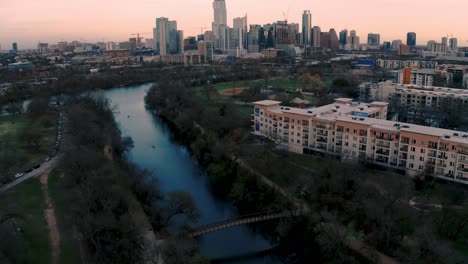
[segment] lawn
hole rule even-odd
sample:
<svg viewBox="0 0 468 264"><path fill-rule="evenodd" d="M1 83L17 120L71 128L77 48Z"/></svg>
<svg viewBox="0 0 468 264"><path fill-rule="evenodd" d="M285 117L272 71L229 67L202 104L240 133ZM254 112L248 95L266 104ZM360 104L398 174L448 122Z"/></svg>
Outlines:
<svg viewBox="0 0 468 264"><path fill-rule="evenodd" d="M64 191L62 174L59 170L54 170L49 174L48 183L49 194L54 205L57 222L61 240L60 249L59 263L76 264L81 263L79 247L79 244L73 231L73 222L68 213L70 209L64 197L65 191Z"/></svg>
<svg viewBox="0 0 468 264"><path fill-rule="evenodd" d="M6 177L12 177L18 172L22 172L33 167L41 162L48 156L52 149L56 140L56 136L58 113L54 112L49 112L38 119L34 120L26 114L0 117L0 162L4 164L0 164L0 180ZM37 138L36 145L29 142L32 136ZM35 136L30 134L33 130L37 132Z"/></svg>
<svg viewBox="0 0 468 264"><path fill-rule="evenodd" d="M37 178L33 178L17 186L13 189L5 193L0 195L2 205L0 208L0 213L10 213L12 212L20 214L24 219L24 221L19 220L15 222L22 228L24 242L26 250L26 263L45 264L49 264L51 261L50 251L48 235L48 227L44 216L45 202L41 186L41 184Z"/></svg>
<svg viewBox="0 0 468 264"><path fill-rule="evenodd" d="M265 81L266 80L260 79L258 80L245 80L229 82L219 83L214 84L215 89L216 89L221 92L227 90L237 88L245 87L249 87L253 86L257 84L261 84L264 85ZM294 81L287 79L270 79L268 82L268 86L272 86L273 89L283 89L287 91L295 91L296 88L298 88L297 83L296 85Z"/></svg>

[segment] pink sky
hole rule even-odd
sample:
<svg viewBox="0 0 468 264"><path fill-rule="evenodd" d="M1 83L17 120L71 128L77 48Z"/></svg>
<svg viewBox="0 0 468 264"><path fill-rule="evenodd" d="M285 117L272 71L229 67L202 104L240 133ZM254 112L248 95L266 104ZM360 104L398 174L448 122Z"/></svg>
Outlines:
<svg viewBox="0 0 468 264"><path fill-rule="evenodd" d="M0 0L0 43L3 49L10 49L11 42L18 41L20 49L35 47L39 41L54 43L60 40L78 40L91 42L102 41L122 41L129 38L132 32L152 32L156 17L164 16L178 21L178 28L184 30L184 36L199 34L201 27L210 28L213 19L212 0L94 0ZM381 41L390 41L396 39L406 40L406 32L413 31L417 33L418 44L423 44L432 39L439 41L441 37L451 34L459 39L459 46L468 46L468 21L466 17L468 8L468 0L446 0L442 1L428 0L277 0L226 0L228 11L228 23L232 25L232 18L248 13L248 24L264 24L283 19L283 11L289 13L289 22L301 23L301 14L306 8L312 11L313 26L318 25L324 30L334 27L338 32L344 28L355 29L363 41L367 41L367 32L381 33ZM144 37L152 38L151 34Z"/></svg>

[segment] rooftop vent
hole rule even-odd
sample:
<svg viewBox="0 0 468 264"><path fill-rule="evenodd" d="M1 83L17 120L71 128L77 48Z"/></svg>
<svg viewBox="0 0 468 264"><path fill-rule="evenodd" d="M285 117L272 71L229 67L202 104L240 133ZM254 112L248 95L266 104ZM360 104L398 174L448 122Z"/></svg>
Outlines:
<svg viewBox="0 0 468 264"><path fill-rule="evenodd" d="M411 127L407 125L403 125L405 126L402 126L402 128L409 128Z"/></svg>
<svg viewBox="0 0 468 264"><path fill-rule="evenodd" d="M358 120L362 121L365 121L365 118L361 118Z"/></svg>
<svg viewBox="0 0 468 264"><path fill-rule="evenodd" d="M449 139L451 138L450 135L445 135L444 138Z"/></svg>
<svg viewBox="0 0 468 264"><path fill-rule="evenodd" d="M312 114L313 112L312 111L308 111L307 113Z"/></svg>
<svg viewBox="0 0 468 264"><path fill-rule="evenodd" d="M396 127L400 127L400 125L401 124L397 123L393 125Z"/></svg>
<svg viewBox="0 0 468 264"><path fill-rule="evenodd" d="M457 133L452 134L457 137L460 135Z"/></svg>
<svg viewBox="0 0 468 264"><path fill-rule="evenodd" d="M285 108L285 110L290 110L290 108Z"/></svg>

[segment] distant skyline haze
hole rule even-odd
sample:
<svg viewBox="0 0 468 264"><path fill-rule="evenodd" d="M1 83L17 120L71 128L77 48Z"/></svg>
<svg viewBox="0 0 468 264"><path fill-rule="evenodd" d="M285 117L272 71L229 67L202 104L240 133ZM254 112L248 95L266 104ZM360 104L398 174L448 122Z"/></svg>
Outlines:
<svg viewBox="0 0 468 264"><path fill-rule="evenodd" d="M54 43L61 40L68 41L76 40L84 42L111 41L124 41L131 37L131 33L151 33L157 17L167 17L178 22L178 29L184 30L184 37L195 36L203 31L210 30L213 19L212 0L163 1L159 0L126 1L120 0L83 0L79 1L53 0L16 0L14 1L2 1L0 12L0 43L3 49L11 49L11 42L17 42L20 49L35 48L38 42ZM333 28L338 32L343 29L356 30L361 39L367 39L367 33L381 33L381 42L401 39L405 44L407 32L417 32L417 45L425 45L429 39L439 41L443 36L459 38L459 46L467 46L468 35L468 19L465 19L468 1L464 0L447 0L443 2L422 0L383 0L379 1L363 0L329 0L325 1L311 0L274 1L270 0L226 0L228 24L231 27L233 18L248 14L248 24L267 24L284 19L283 12L287 17L289 22L302 24L302 15L305 10L310 10L312 15L312 26L320 26L323 32ZM152 34L142 34L146 38L152 38Z"/></svg>

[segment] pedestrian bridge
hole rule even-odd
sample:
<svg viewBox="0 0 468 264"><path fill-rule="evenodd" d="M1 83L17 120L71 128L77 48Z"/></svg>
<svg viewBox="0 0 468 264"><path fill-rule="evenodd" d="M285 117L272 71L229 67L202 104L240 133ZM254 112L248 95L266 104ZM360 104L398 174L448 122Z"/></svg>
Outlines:
<svg viewBox="0 0 468 264"><path fill-rule="evenodd" d="M236 218L227 219L197 228L190 233L189 236L195 238L209 233L216 232L227 229L235 227L242 225L261 222L273 220L278 219L296 217L305 215L310 213L310 210L292 210L290 211L285 211L273 213L271 212L258 213L254 214L240 216Z"/></svg>

